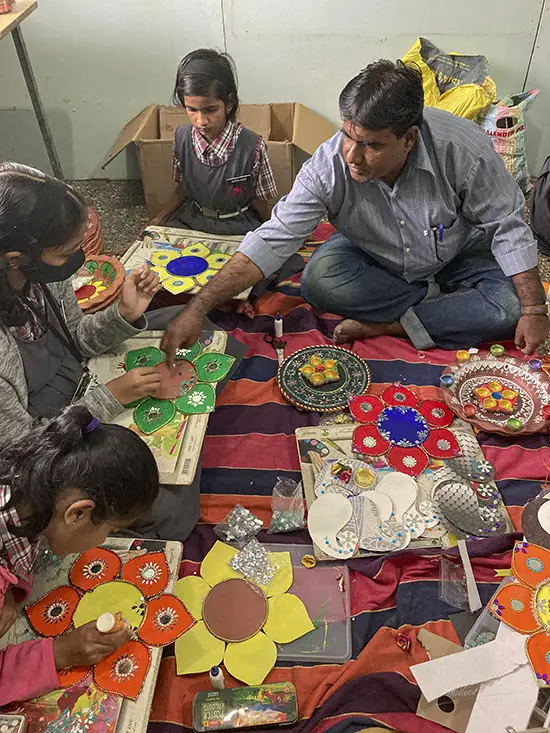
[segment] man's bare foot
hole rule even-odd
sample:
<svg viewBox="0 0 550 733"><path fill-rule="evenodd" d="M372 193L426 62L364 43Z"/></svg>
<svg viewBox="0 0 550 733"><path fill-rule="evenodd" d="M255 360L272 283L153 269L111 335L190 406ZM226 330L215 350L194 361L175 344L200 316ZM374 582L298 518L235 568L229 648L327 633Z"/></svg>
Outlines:
<svg viewBox="0 0 550 733"><path fill-rule="evenodd" d="M377 323L361 322L351 319L345 319L336 327L333 336L333 342L337 345L382 335L405 336L405 333L398 322L390 323Z"/></svg>

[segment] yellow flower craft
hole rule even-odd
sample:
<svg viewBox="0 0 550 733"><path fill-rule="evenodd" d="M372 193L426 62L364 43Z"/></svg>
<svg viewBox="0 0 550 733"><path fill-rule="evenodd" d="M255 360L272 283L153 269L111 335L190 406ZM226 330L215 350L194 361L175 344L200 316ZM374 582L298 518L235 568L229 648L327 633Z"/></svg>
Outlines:
<svg viewBox="0 0 550 733"><path fill-rule="evenodd" d="M527 654L540 686L545 687L550 685L550 550L525 542L517 542L514 548L512 559L512 572L517 582L511 582L501 587L494 596L489 605L489 609L493 615L517 631L527 636L526 645Z"/></svg>
<svg viewBox="0 0 550 733"><path fill-rule="evenodd" d="M517 391L504 387L501 382L495 380L473 390L481 406L489 412L513 413L515 403L519 395Z"/></svg>
<svg viewBox="0 0 550 733"><path fill-rule="evenodd" d="M319 356L314 354L309 359L299 370L304 377L314 386L320 386L327 383L334 382L339 380L338 363L336 359L323 359Z"/></svg>
<svg viewBox="0 0 550 733"><path fill-rule="evenodd" d="M186 576L178 581L175 593L183 602L197 623L175 642L177 675L206 672L223 661L228 674L248 685L257 685L262 683L275 664L277 657L277 644L290 643L313 630L314 626L302 601L296 596L287 592L294 582L290 554L286 552L268 553L269 558L276 571L270 583L265 586L256 585L244 579L242 574L230 568L229 561L238 554L238 550L218 541L202 561L200 575Z"/></svg>
<svg viewBox="0 0 550 733"><path fill-rule="evenodd" d="M231 259L231 255L218 251L211 251L205 244L197 243L179 250L171 249L159 249L153 252L150 259L152 270L158 273L163 287L169 292L175 295L183 293L195 293L210 280L225 263Z"/></svg>

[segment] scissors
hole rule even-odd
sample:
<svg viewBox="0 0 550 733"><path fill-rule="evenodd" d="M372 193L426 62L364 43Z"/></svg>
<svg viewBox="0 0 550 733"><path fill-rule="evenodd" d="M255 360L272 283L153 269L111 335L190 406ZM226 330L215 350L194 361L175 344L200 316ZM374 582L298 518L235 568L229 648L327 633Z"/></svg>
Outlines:
<svg viewBox="0 0 550 733"><path fill-rule="evenodd" d="M276 352L279 365L281 365L284 360L284 349L287 343L286 340L280 339L275 338L272 334L264 334L264 341L272 346Z"/></svg>

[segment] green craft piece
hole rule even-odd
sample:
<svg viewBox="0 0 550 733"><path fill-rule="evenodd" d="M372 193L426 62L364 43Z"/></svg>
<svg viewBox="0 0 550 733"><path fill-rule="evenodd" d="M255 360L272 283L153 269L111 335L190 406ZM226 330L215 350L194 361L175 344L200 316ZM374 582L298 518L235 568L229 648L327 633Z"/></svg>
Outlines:
<svg viewBox="0 0 550 733"><path fill-rule="evenodd" d="M176 354L176 360L183 359L193 362L202 350L201 344L197 342L193 346L188 349L183 348L177 349Z"/></svg>
<svg viewBox="0 0 550 733"><path fill-rule="evenodd" d="M229 355L217 353L207 353L201 355L195 362L198 374L199 381L210 382L217 382L226 377L235 361L234 357Z"/></svg>
<svg viewBox="0 0 550 733"><path fill-rule="evenodd" d="M137 406L146 398L139 398L129 403L122 406L127 409L136 407Z"/></svg>
<svg viewBox="0 0 550 733"><path fill-rule="evenodd" d="M176 410L175 406L170 400L160 400L150 397L139 404L134 411L134 419L137 426L145 435L149 435L166 425L174 417Z"/></svg>
<svg viewBox="0 0 550 733"><path fill-rule="evenodd" d="M125 359L126 370L129 371L134 368L153 367L164 361L165 357L164 353L156 347L149 346L127 352Z"/></svg>
<svg viewBox="0 0 550 733"><path fill-rule="evenodd" d="M213 384L203 383L199 383L193 387L191 391L179 397L175 401L175 405L178 411L184 414L195 414L208 413L214 410L216 398L216 392Z"/></svg>

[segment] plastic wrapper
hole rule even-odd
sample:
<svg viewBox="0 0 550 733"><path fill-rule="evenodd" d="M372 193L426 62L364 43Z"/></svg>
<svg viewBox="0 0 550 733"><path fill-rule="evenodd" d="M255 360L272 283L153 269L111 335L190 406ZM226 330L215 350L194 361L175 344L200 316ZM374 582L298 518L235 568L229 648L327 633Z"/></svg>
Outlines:
<svg viewBox="0 0 550 733"><path fill-rule="evenodd" d="M241 549L253 539L263 527L262 521L247 509L237 504L229 513L221 523L215 525L214 532L219 539L239 549Z"/></svg>
<svg viewBox="0 0 550 733"><path fill-rule="evenodd" d="M268 530L270 534L291 532L305 528L305 515L302 483L298 483L287 477L278 477L272 493L272 518Z"/></svg>

